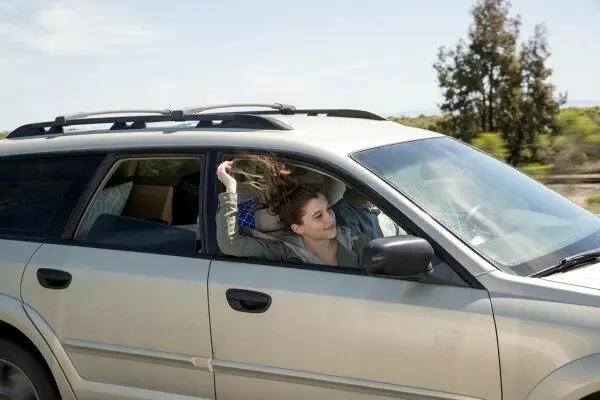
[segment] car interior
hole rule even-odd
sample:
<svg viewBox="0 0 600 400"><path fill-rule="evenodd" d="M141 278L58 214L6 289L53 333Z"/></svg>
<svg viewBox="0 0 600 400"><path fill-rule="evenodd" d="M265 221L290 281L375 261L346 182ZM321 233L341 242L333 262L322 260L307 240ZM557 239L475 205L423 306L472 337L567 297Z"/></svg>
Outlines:
<svg viewBox="0 0 600 400"><path fill-rule="evenodd" d="M171 253L177 253L201 250L199 230L199 187L202 163L198 158L158 158L156 159L135 159L123 160L117 164L102 187L94 196L81 220L75 235L75 240L95 244L119 244L127 247Z"/></svg>

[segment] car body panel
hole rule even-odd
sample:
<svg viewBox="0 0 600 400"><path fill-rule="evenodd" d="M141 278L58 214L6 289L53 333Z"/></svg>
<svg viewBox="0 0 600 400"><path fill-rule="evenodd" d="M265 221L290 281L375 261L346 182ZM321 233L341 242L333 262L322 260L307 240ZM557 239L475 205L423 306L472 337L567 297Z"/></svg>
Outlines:
<svg viewBox="0 0 600 400"><path fill-rule="evenodd" d="M35 252L42 244L31 241L9 240L0 239L0 294L12 297L16 299L21 299L20 289L23 272L28 261Z"/></svg>
<svg viewBox="0 0 600 400"><path fill-rule="evenodd" d="M528 395L526 400L579 400L592 393L596 393L600 392L600 382L598 379L598 373L600 366L600 354L595 354L571 362L561 367L550 374L533 389Z"/></svg>
<svg viewBox="0 0 600 400"><path fill-rule="evenodd" d="M594 264L585 266L581 268L577 268L566 272L551 275L544 278L545 280L563 283L595 289L600 289L600 262Z"/></svg>
<svg viewBox="0 0 600 400"><path fill-rule="evenodd" d="M46 363L57 385L62 400L75 400L76 398L66 375L63 371L64 364L54 352L46 337L39 332L36 326L29 317L22 302L17 299L0 293L0 321L1 321L11 326L24 335L32 343L42 356Z"/></svg>
<svg viewBox="0 0 600 400"><path fill-rule="evenodd" d="M77 395L83 398L91 398L89 384L103 383L129 390L145 389L167 394L206 398L214 397L214 380L209 361L212 356L208 315L207 284L209 261L198 258L177 257L146 253L139 253L54 244L45 244L30 261L24 274L22 290L24 300L46 323L50 331L54 334L73 367L81 385L75 387ZM72 273L72 282L68 288L60 290L42 288L36 277L38 267L59 269ZM110 392L103 393L104 398L112 398Z"/></svg>
<svg viewBox="0 0 600 400"><path fill-rule="evenodd" d="M227 261L212 261L209 282L209 301L215 363L216 390L219 398L289 398L333 396L330 392L331 385L356 398L413 398L421 391L421 398L455 398L459 396L487 399L500 399L500 378L495 327L489 298L485 290L445 285L435 285L357 275ZM266 312L254 314L235 311L227 303L225 291L234 288L264 292L272 296L272 304ZM266 382L283 379L291 383L287 388ZM251 378L254 394L246 396L247 378ZM234 367L222 368L221 362L235 363Z"/></svg>
<svg viewBox="0 0 600 400"><path fill-rule="evenodd" d="M534 278L512 276L498 271L478 278L489 291L497 329L504 399L523 399L543 380L555 371L575 361L600 352L600 291ZM595 367L597 377L600 372L600 363Z"/></svg>

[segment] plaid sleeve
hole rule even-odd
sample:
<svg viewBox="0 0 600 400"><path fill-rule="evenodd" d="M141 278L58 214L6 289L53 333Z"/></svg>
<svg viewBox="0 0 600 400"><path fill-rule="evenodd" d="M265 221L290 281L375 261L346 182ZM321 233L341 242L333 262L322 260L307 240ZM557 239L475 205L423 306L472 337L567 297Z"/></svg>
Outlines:
<svg viewBox="0 0 600 400"><path fill-rule="evenodd" d="M255 195L255 197L242 201L238 203L238 217L239 225L246 228L255 229L255 212L258 202L259 197Z"/></svg>

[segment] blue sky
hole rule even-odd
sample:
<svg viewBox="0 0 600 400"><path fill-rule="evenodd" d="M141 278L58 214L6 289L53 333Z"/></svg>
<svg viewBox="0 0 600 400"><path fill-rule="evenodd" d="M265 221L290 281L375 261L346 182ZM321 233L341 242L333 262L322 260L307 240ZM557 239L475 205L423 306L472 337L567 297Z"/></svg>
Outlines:
<svg viewBox="0 0 600 400"><path fill-rule="evenodd" d="M248 101L291 103L299 107L353 107L367 109L384 115L434 111L440 98L432 65L439 45L454 45L459 37L465 36L470 19L468 11L474 0L218 0L144 0L0 0L0 87L4 101L0 110L0 130L10 130L23 123L52 119L57 115L85 110L146 107L173 108L201 104ZM600 103L600 0L582 0L566 3L560 0L513 0L513 12L522 14L522 40L529 36L535 23L546 23L553 55L549 64L554 70L553 82L562 90L568 90L570 100L577 104Z"/></svg>

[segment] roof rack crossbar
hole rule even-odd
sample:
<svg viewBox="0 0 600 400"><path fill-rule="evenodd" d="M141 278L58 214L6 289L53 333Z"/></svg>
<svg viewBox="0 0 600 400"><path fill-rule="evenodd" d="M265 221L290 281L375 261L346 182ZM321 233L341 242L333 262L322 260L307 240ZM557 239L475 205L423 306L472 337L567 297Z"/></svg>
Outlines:
<svg viewBox="0 0 600 400"><path fill-rule="evenodd" d="M82 112L74 113L56 117L55 121L56 125L65 125L67 121L78 119L87 118L93 116L112 114L150 114L167 115L171 114L172 110L162 109L117 109L115 110L105 110L89 112Z"/></svg>
<svg viewBox="0 0 600 400"><path fill-rule="evenodd" d="M201 106L196 106L184 108L181 110L186 114L195 114L210 110L222 108L228 108L251 107L270 108L277 111L282 114L286 115L290 115L294 113L295 108L293 105L289 105L277 103L232 103L228 104L213 105ZM241 112L246 114L246 111Z"/></svg>

